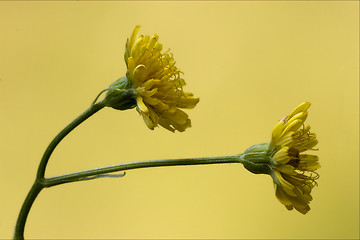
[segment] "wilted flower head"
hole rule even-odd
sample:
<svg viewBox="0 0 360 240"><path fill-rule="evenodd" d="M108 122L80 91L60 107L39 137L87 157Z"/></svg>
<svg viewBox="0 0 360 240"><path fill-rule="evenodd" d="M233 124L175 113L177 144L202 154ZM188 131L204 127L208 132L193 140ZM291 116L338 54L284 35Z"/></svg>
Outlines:
<svg viewBox="0 0 360 240"><path fill-rule="evenodd" d="M181 132L192 125L188 115L180 108L193 108L199 102L199 98L195 98L192 93L184 92L185 81L181 77L181 72L175 65L173 55L167 51L162 53L162 45L158 41L158 37L156 34L150 38L149 34L137 36L140 26L136 26L129 40L127 40L124 58L127 66L127 71L126 76L120 79L111 85L107 93L107 106L122 110L126 108L136 107L137 111L141 114L147 126L153 130L158 124L173 132L177 130ZM129 98L133 99L126 102Z"/></svg>
<svg viewBox="0 0 360 240"><path fill-rule="evenodd" d="M261 144L253 146L240 155L244 162L244 167L254 173L266 173L272 176L274 183L276 196L280 202L284 204L288 210L295 209L304 214L310 210L309 204L312 199L311 192L319 176L315 171L320 167L318 160L318 156L309 154L303 152L314 149L318 142L315 134L310 132L310 127L303 125L308 115L307 110L310 106L310 103L306 102L297 107L290 115L284 118L276 124L273 130L270 144Z"/></svg>

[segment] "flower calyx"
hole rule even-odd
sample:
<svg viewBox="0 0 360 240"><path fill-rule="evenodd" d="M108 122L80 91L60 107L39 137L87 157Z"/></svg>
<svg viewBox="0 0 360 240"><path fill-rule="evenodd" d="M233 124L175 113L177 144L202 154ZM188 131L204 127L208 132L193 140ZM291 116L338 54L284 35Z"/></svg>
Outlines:
<svg viewBox="0 0 360 240"><path fill-rule="evenodd" d="M270 157L272 153L268 151L269 147L269 143L263 143L261 144L253 145L253 146L249 148L243 153L239 155L244 166L247 170L255 174L267 174L271 175L272 170L271 166L277 163Z"/></svg>
<svg viewBox="0 0 360 240"><path fill-rule="evenodd" d="M125 110L133 108L136 106L136 92L132 87L132 83L128 79L126 76L120 78L110 85L108 89L106 91L106 95L104 101L106 106L111 107L118 110Z"/></svg>

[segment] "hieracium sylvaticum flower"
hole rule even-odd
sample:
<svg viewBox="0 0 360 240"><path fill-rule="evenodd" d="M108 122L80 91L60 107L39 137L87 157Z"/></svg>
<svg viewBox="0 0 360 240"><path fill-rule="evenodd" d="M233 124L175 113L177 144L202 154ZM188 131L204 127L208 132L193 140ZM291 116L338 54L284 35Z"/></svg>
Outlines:
<svg viewBox="0 0 360 240"><path fill-rule="evenodd" d="M309 204L312 199L311 192L319 176L315 171L320 167L318 160L318 156L304 152L314 149L318 142L314 133L310 132L310 127L303 125L308 115L307 111L311 103L305 102L297 107L291 114L284 118L276 124L272 132L272 137L270 143L254 145L239 156L244 160L244 167L255 174L263 173L271 175L274 183L276 197L289 210L295 209L305 215L310 209Z"/></svg>
<svg viewBox="0 0 360 240"><path fill-rule="evenodd" d="M173 132L177 130L181 132L191 126L191 122L187 114L181 109L188 108L194 108L199 101L199 98L195 98L192 93L186 92L183 89L185 82L181 76L182 72L175 66L175 62L173 56L169 51L163 52L163 47L158 41L158 37L156 34L151 37L148 35L137 35L141 26L136 26L131 36L127 41L124 56L127 69L126 75L110 85L105 98L106 105L116 109L123 110L135 107L137 111L141 114L148 128L153 129L159 125Z"/></svg>

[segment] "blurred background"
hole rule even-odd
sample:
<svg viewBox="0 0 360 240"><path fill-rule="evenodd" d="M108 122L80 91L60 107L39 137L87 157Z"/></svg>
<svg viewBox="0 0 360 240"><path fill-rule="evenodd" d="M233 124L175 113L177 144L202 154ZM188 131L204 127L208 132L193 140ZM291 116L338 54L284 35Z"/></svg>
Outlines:
<svg viewBox="0 0 360 240"><path fill-rule="evenodd" d="M41 192L31 210L25 230L25 238L34 239L167 238L210 238L343 239L359 238L359 1L313 1L257 2L237 1L225 2L159 1L55 2L0 2L0 239L11 238L18 213L25 197L33 182L40 159L47 145L62 128L87 109L98 93L126 72L123 56L125 43L136 24L141 24L140 34L158 34L165 50L170 48L187 83L185 89L200 97L200 102L195 109L186 111L191 117L193 127L182 133L172 133L162 128L149 130L136 110L120 111L108 108L101 110L70 134L56 149L47 168L46 177L119 163L146 160L231 155L236 154L255 144L269 141L274 124L305 100L312 103L307 121L318 136L320 164L318 187L314 188L310 212L306 215L287 210L275 197L272 180L269 176L251 174L239 164L153 168L128 171L124 178L99 180L61 185Z"/></svg>

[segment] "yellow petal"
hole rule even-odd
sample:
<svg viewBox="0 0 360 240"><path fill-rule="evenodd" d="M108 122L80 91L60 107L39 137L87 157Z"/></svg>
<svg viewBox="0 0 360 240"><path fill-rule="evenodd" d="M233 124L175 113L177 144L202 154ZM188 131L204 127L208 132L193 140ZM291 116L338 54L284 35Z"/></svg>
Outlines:
<svg viewBox="0 0 360 240"><path fill-rule="evenodd" d="M289 162L290 161L289 152L288 154L289 147L285 146L284 145L281 149L276 152L272 158L277 162L280 164L285 164Z"/></svg>
<svg viewBox="0 0 360 240"><path fill-rule="evenodd" d="M307 102L305 102L301 104L293 110L293 111L289 116L289 118L291 118L295 115L301 112L303 112L308 111L306 110L310 107L311 103Z"/></svg>
<svg viewBox="0 0 360 240"><path fill-rule="evenodd" d="M298 119L299 119L303 122L305 122L306 118L307 118L308 114L307 112L300 112L288 119L287 123L285 124L285 128L294 121Z"/></svg>
<svg viewBox="0 0 360 240"><path fill-rule="evenodd" d="M184 112L179 109L176 109L178 110L174 112L176 113L171 113L167 112L167 111L163 113L164 117L165 117L176 123L180 124L181 125L186 124L187 118L188 120L188 115Z"/></svg>
<svg viewBox="0 0 360 240"><path fill-rule="evenodd" d="M279 165L281 166L276 166L276 169L281 172L288 175L296 175L297 173L295 171L294 167L290 165Z"/></svg>
<svg viewBox="0 0 360 240"><path fill-rule="evenodd" d="M289 199L291 200L292 204L296 210L304 214L306 214L310 209L309 205L307 200L303 198L298 196L299 197L290 197Z"/></svg>
<svg viewBox="0 0 360 240"><path fill-rule="evenodd" d="M153 130L156 125L154 123L150 118L149 114L148 113L140 112L142 117L143 117L145 123L148 127L149 129Z"/></svg>
<svg viewBox="0 0 360 240"><path fill-rule="evenodd" d="M276 170L274 170L274 172L281 185L281 186L287 194L291 196L296 197L297 195L294 191L295 187L290 183L283 178L281 174L281 173Z"/></svg>
<svg viewBox="0 0 360 240"><path fill-rule="evenodd" d="M159 120L159 124L166 129L172 132L175 132L175 128L173 128L168 120L161 118Z"/></svg>
<svg viewBox="0 0 360 240"><path fill-rule="evenodd" d="M279 201L285 205L289 206L293 205L292 204L288 197L287 196L287 195L281 187L276 184L274 184L275 190L275 194Z"/></svg>
<svg viewBox="0 0 360 240"><path fill-rule="evenodd" d="M284 124L284 123L285 122L281 121L277 123L273 129L272 134L271 144L269 145L277 145L277 142L279 139L283 130Z"/></svg>
<svg viewBox="0 0 360 240"><path fill-rule="evenodd" d="M176 105L181 108L185 108L190 109L195 107L199 101L199 98L191 97L192 96L187 96L185 97L181 97Z"/></svg>
<svg viewBox="0 0 360 240"><path fill-rule="evenodd" d="M311 149L317 145L318 144L318 140L316 139L316 135L313 133L311 133L306 136L306 141L300 143L299 145L300 151L303 151Z"/></svg>
<svg viewBox="0 0 360 240"><path fill-rule="evenodd" d="M135 41L136 36L141 26L139 25L137 25L134 29L132 34L129 40L128 46L130 50L131 50Z"/></svg>
<svg viewBox="0 0 360 240"><path fill-rule="evenodd" d="M278 140L276 145L283 146L291 146L293 142L293 136L292 138L293 133L291 132L290 132L285 135L281 137L282 138Z"/></svg>
<svg viewBox="0 0 360 240"><path fill-rule="evenodd" d="M155 45L157 41L159 36L155 34L154 35L150 40L146 48L149 50L152 50Z"/></svg>
<svg viewBox="0 0 360 240"><path fill-rule="evenodd" d="M159 53L162 49L162 44L158 42L157 41L154 47L154 50L157 51L159 51Z"/></svg>
<svg viewBox="0 0 360 240"><path fill-rule="evenodd" d="M178 108L175 106L169 106L169 109L167 111L170 113L174 113Z"/></svg>
<svg viewBox="0 0 360 240"><path fill-rule="evenodd" d="M300 127L304 123L299 119L297 119L289 123L289 125L287 125L281 134L280 138L287 134L287 133L292 132L296 132Z"/></svg>
<svg viewBox="0 0 360 240"><path fill-rule="evenodd" d="M130 56L134 57L134 59L138 59L139 58L139 54L141 47L142 46L144 37L142 36L138 36L140 37L136 38L134 43L131 49L130 50Z"/></svg>
<svg viewBox="0 0 360 240"><path fill-rule="evenodd" d="M190 119L187 119L185 123L184 124L172 123L172 124L176 130L179 130L177 131L182 132L186 130L186 128L191 127L191 123Z"/></svg>
<svg viewBox="0 0 360 240"><path fill-rule="evenodd" d="M146 90L149 90L154 85L156 80L154 79L151 79L147 80L144 82L143 83L141 86ZM158 79L157 81L159 81Z"/></svg>
<svg viewBox="0 0 360 240"><path fill-rule="evenodd" d="M149 111L148 107L144 104L143 99L141 96L138 96L137 99L137 106L142 113L148 113Z"/></svg>
<svg viewBox="0 0 360 240"><path fill-rule="evenodd" d="M127 76L133 83L134 78L133 74L134 74L135 67L135 63L133 58L131 57L129 57L128 60L128 67Z"/></svg>
<svg viewBox="0 0 360 240"><path fill-rule="evenodd" d="M150 97L143 97L143 101L151 105L157 105L160 101L159 99Z"/></svg>
<svg viewBox="0 0 360 240"><path fill-rule="evenodd" d="M156 88L153 89L149 91L143 91L141 92L141 96L147 97L151 97L152 96L156 93L158 89Z"/></svg>
<svg viewBox="0 0 360 240"><path fill-rule="evenodd" d="M299 169L302 170L307 171L313 171L318 169L321 167L318 161L319 160L318 156L314 155L302 154L299 155L300 160Z"/></svg>
<svg viewBox="0 0 360 240"><path fill-rule="evenodd" d="M149 109L149 116L154 125L154 127L158 125L159 119L160 118L156 113L156 112L151 109Z"/></svg>

